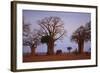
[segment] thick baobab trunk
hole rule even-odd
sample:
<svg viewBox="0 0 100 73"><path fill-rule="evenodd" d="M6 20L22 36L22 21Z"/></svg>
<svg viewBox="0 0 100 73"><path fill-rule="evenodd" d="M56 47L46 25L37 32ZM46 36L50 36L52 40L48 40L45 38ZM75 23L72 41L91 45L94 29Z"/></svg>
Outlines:
<svg viewBox="0 0 100 73"><path fill-rule="evenodd" d="M48 51L47 49L47 54L51 55L54 54L54 40L52 39L51 38L47 44L47 45Z"/></svg>
<svg viewBox="0 0 100 73"><path fill-rule="evenodd" d="M32 44L31 51L31 55L35 55L35 48L37 48L33 45Z"/></svg>
<svg viewBox="0 0 100 73"><path fill-rule="evenodd" d="M81 43L78 43L79 52L80 54L83 53L84 49L84 42L79 42Z"/></svg>

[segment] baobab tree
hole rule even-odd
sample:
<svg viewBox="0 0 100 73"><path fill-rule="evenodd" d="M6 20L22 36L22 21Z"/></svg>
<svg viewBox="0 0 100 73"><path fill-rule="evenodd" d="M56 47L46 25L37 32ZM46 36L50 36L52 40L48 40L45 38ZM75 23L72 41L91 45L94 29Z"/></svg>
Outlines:
<svg viewBox="0 0 100 73"><path fill-rule="evenodd" d="M72 34L71 39L71 40L76 42L77 44L78 42L78 47L79 53L83 53L84 46L84 42L86 42L90 40L91 38L91 29L90 25L91 23L90 22L85 25L87 26L81 26Z"/></svg>
<svg viewBox="0 0 100 73"><path fill-rule="evenodd" d="M38 21L38 25L39 25L41 30L40 31L42 34L41 41L42 43L46 43L47 45L47 50L48 48L47 54L53 54L54 52L54 45L55 41L59 40L60 39L64 36L65 32L64 28L63 24L64 25L61 19L61 18L54 16L49 16L51 17L46 17Z"/></svg>
<svg viewBox="0 0 100 73"><path fill-rule="evenodd" d="M31 31L30 26L32 25L28 24L23 24L23 45L26 46L30 46L31 50L31 54L34 55L35 55L35 50L37 46L37 44L38 46L40 41L38 40L40 40L39 36L38 36L36 31L32 32Z"/></svg>

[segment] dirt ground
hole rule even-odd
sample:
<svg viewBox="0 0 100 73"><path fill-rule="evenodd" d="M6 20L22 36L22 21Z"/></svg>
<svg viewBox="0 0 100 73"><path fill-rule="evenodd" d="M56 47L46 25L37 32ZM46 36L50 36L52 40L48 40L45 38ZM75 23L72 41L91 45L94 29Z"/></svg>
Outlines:
<svg viewBox="0 0 100 73"><path fill-rule="evenodd" d="M76 60L87 59L91 59L91 53L86 53L78 54L72 53L68 54L64 53L63 54L59 54L47 55L27 55L23 56L23 62L33 62L46 61L54 61L67 60Z"/></svg>

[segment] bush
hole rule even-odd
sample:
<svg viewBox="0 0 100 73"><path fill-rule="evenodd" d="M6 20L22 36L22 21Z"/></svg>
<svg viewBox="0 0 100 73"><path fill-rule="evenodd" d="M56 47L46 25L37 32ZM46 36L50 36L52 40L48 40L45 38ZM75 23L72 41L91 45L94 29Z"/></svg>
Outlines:
<svg viewBox="0 0 100 73"><path fill-rule="evenodd" d="M62 50L57 50L56 54L61 54L62 52Z"/></svg>

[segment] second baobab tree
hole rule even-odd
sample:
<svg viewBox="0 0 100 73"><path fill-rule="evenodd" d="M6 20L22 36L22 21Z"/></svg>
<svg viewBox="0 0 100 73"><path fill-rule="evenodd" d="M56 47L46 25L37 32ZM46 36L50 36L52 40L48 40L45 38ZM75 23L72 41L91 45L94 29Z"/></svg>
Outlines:
<svg viewBox="0 0 100 73"><path fill-rule="evenodd" d="M79 53L83 53L84 51L83 52L84 48L84 43L88 41L91 41L91 22L88 22L88 24L87 22L85 26L81 26L72 34L71 39L71 40L76 42L78 45L78 47Z"/></svg>
<svg viewBox="0 0 100 73"><path fill-rule="evenodd" d="M64 25L62 20L61 19L61 18L54 16L49 16L51 17L46 17L38 21L38 25L40 26L40 30L42 34L41 41L42 43L46 43L47 45L47 51L48 49L47 54L52 55L54 52L54 45L55 41L56 41L60 39L64 36L65 32L64 28L63 24Z"/></svg>
<svg viewBox="0 0 100 73"><path fill-rule="evenodd" d="M23 23L23 46L29 46L31 50L31 55L35 55L35 50L40 43L40 36L36 33L38 32L34 30L34 32L31 32L31 27L30 29L31 24L27 24Z"/></svg>

